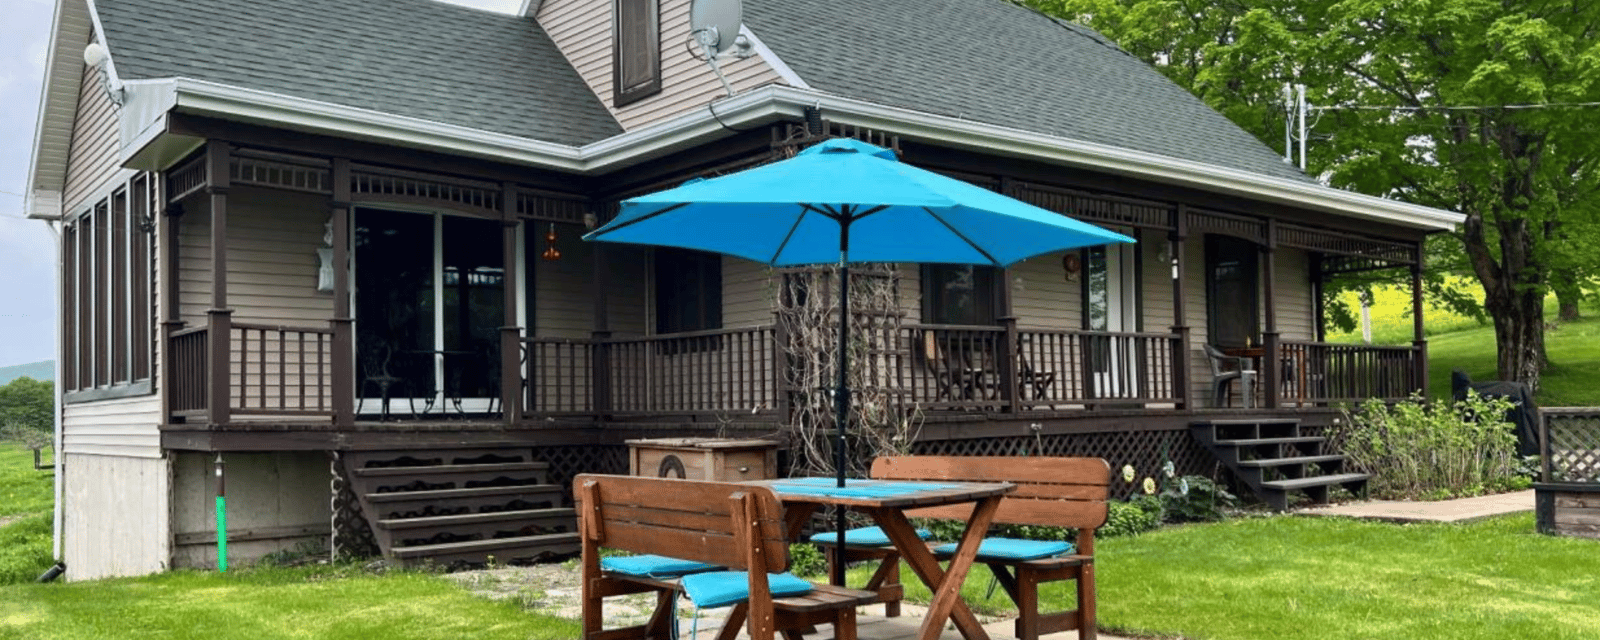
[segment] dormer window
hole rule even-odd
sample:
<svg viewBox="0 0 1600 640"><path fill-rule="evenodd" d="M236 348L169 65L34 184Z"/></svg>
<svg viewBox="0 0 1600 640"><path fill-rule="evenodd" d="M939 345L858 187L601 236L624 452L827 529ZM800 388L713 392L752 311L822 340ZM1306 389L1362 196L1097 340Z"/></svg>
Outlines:
<svg viewBox="0 0 1600 640"><path fill-rule="evenodd" d="M614 105L620 107L661 92L659 0L613 0L614 50Z"/></svg>

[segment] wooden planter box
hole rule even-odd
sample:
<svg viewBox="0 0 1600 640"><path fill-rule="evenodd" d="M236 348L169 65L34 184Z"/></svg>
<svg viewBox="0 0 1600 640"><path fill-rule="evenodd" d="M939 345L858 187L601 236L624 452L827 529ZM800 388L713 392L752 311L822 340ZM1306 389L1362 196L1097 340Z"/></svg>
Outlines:
<svg viewBox="0 0 1600 640"><path fill-rule="evenodd" d="M774 440L751 439L737 440L710 438L662 438L629 440L625 442L630 448L629 474L637 476L682 478L686 479L733 482L747 480L773 479L777 477L777 451L781 443Z"/></svg>
<svg viewBox="0 0 1600 640"><path fill-rule="evenodd" d="M1536 492L1536 525L1539 533L1600 539L1600 483L1536 483L1534 487Z"/></svg>

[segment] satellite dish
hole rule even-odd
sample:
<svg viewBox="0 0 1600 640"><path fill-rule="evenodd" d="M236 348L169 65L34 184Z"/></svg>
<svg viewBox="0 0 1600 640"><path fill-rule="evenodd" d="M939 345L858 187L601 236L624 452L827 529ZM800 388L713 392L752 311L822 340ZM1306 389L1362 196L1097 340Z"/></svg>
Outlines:
<svg viewBox="0 0 1600 640"><path fill-rule="evenodd" d="M696 42L702 46L708 57L713 57L735 48L742 23L742 0L693 0L690 15L692 32Z"/></svg>

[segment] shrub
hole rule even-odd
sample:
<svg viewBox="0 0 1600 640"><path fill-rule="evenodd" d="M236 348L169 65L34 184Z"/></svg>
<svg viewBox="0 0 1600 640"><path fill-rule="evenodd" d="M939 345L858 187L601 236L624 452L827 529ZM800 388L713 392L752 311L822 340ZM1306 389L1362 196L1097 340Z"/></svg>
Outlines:
<svg viewBox="0 0 1600 640"><path fill-rule="evenodd" d="M790 572L802 576L818 576L825 575L828 569L826 558L817 546L807 543L797 543L789 545L790 563Z"/></svg>
<svg viewBox="0 0 1600 640"><path fill-rule="evenodd" d="M1160 494L1161 519L1165 522L1175 523L1188 522L1203 522L1221 520L1225 515L1224 510L1236 506L1237 498L1223 487L1208 478L1190 475L1181 477L1169 484Z"/></svg>
<svg viewBox="0 0 1600 640"><path fill-rule="evenodd" d="M1108 503L1109 510L1107 522L1097 532L1097 536L1104 538L1135 535L1158 528L1161 520L1159 502L1152 496L1138 496L1128 501L1112 501Z"/></svg>
<svg viewBox="0 0 1600 640"><path fill-rule="evenodd" d="M1373 476L1369 489L1377 497L1414 499L1479 495L1488 488L1515 487L1521 466L1515 455L1516 439L1513 425L1502 418L1513 405L1508 399L1486 398L1470 391L1466 400L1428 402L1419 396L1391 405L1375 399L1362 403L1357 411L1345 410L1344 424L1336 429L1336 436L1355 465Z"/></svg>

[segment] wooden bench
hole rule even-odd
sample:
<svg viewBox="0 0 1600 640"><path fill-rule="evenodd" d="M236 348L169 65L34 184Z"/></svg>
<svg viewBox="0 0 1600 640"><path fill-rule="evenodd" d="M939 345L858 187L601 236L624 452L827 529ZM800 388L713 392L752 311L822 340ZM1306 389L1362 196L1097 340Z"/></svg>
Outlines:
<svg viewBox="0 0 1600 640"><path fill-rule="evenodd" d="M874 593L814 584L807 594L774 598L769 590L769 575L786 571L789 561L782 506L770 488L740 484L622 476L580 475L573 482L580 518L582 561L582 615L585 640L619 640L623 638L671 638L677 597L683 590L682 579L650 577L601 569L601 547L704 563L746 572L749 597L735 606L717 638L733 639L746 622L751 640L771 640L777 631L792 640L818 624L833 624L837 640L855 640L855 607L873 601ZM654 592L658 604L649 621L639 626L604 630L602 604L606 597Z"/></svg>
<svg viewBox="0 0 1600 640"><path fill-rule="evenodd" d="M874 479L990 482L1001 481L1017 484L1017 490L1003 497L993 523L1076 528L1075 549L1068 554L1028 560L1013 560L986 556L981 549L978 561L987 564L1019 610L1015 633L1019 640L1036 640L1043 634L1078 629L1080 638L1091 640L1096 637L1093 549L1095 529L1104 524L1108 513L1109 464L1099 458L1025 457L963 457L906 456L876 458L870 474ZM1078 602L1075 610L1049 613L1039 611L1038 584L1066 580L1076 580ZM971 510L961 505L907 511L908 516L965 521ZM844 554L846 562L876 559L897 560L893 548L848 546ZM866 587L880 600L900 597L900 584L890 582L880 570Z"/></svg>

